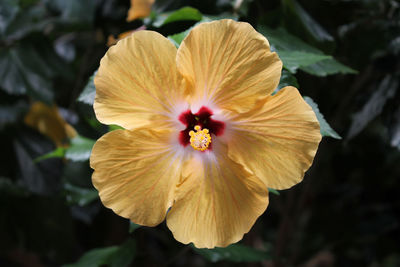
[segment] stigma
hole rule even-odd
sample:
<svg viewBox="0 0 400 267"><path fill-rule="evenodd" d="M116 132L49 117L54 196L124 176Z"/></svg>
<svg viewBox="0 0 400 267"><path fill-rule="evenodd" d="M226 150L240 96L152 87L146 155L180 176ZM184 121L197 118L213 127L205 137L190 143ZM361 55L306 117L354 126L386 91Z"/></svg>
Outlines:
<svg viewBox="0 0 400 267"><path fill-rule="evenodd" d="M190 140L190 144L195 150L204 151L208 148L211 142L211 137L207 128L201 129L200 125L196 125L194 128L195 132L193 130L189 132Z"/></svg>

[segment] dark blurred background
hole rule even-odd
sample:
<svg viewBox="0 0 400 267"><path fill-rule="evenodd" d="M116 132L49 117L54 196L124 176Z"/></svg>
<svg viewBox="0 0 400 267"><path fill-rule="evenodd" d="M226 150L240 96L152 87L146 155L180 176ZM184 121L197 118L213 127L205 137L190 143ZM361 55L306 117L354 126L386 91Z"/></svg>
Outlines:
<svg viewBox="0 0 400 267"><path fill-rule="evenodd" d="M147 18L126 22L126 16L131 3L127 0L0 0L0 266L122 266L369 266L400 267L399 195L400 183L400 2L393 0L277 0L264 1L156 0L152 12ZM119 34L141 27L157 31L179 43L184 31L199 22L227 17L249 22L269 39L273 49L277 51L285 65L280 86L289 84L297 86L302 94L313 99L329 124L324 125L324 136L312 167L307 173L303 182L291 189L272 194L269 207L239 244L222 249L200 250L176 242L164 223L154 228L140 227L104 208L91 184L91 170L88 163L91 148L95 140L115 126L102 126L95 118L91 104L95 93L92 77L112 38L117 39ZM180 9L189 6L193 9Z"/></svg>

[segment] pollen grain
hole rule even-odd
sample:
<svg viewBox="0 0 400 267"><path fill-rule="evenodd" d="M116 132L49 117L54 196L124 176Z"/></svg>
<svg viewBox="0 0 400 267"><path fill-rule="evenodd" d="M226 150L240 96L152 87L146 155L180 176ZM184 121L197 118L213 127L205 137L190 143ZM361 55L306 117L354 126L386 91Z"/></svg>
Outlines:
<svg viewBox="0 0 400 267"><path fill-rule="evenodd" d="M190 138L190 144L195 150L204 151L208 148L211 142L211 137L207 128L201 129L200 125L196 125L194 128L195 132L193 130L189 132Z"/></svg>

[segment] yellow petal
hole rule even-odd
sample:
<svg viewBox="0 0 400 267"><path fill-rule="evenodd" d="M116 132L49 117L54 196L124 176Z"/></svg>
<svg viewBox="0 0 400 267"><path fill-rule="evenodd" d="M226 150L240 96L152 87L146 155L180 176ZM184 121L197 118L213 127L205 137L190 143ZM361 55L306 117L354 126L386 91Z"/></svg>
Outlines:
<svg viewBox="0 0 400 267"><path fill-rule="evenodd" d="M319 124L315 115L312 109L303 99L296 88L292 87L286 87L273 96L268 96L258 102L254 108L250 111L233 118L232 131L232 137L228 144L229 156L235 161L242 164L257 176L265 183L267 187L278 189L286 189L300 182L303 178L305 172L311 165L321 139Z"/></svg>
<svg viewBox="0 0 400 267"><path fill-rule="evenodd" d="M76 136L76 132L74 128L65 121L58 112L58 108L54 105L52 106L48 106L41 102L34 102L31 106L29 111L24 119L25 124L37 130L42 134L49 137L57 146L61 146L65 143L68 138L72 138Z"/></svg>
<svg viewBox="0 0 400 267"><path fill-rule="evenodd" d="M217 142L213 144L214 158L204 159L194 158L184 166L183 173L184 180L178 187L175 202L167 216L167 224L176 239L185 244L192 242L196 247L201 248L225 247L242 239L243 235L249 231L256 220L265 210L268 204L268 192L266 187L259 179L248 172L240 165L228 158L226 148Z"/></svg>
<svg viewBox="0 0 400 267"><path fill-rule="evenodd" d="M124 130L117 130L107 133L96 142L93 148L90 160L90 164L94 171L92 178L93 184L98 191L103 204L122 217L129 218L138 225L155 226L164 220L168 209L172 203L175 186L181 174L179 157L174 157L170 149L169 141L170 135L168 131L158 132L141 129L132 131Z"/></svg>
<svg viewBox="0 0 400 267"><path fill-rule="evenodd" d="M180 90L181 79L177 71L175 62L176 48L168 39L153 31L138 31L120 41L115 45L111 47L101 61L99 69L94 81L96 88L96 96L94 104L94 110L99 121L105 124L116 124L127 129L132 129L151 124L155 126L164 123L174 107L177 97L184 95Z"/></svg>
<svg viewBox="0 0 400 267"><path fill-rule="evenodd" d="M129 22L139 18L147 17L151 12L151 8L155 0L131 0L131 6L129 10L128 11L127 21Z"/></svg>
<svg viewBox="0 0 400 267"><path fill-rule="evenodd" d="M250 24L243 22L236 22L232 20L222 20L201 24L192 30L182 43L178 51L177 58L178 69L192 86L193 90L193 99L209 99L220 108L242 112L249 110L259 97L273 92L279 82L282 67L282 63L276 53L271 52L267 39L256 31Z"/></svg>

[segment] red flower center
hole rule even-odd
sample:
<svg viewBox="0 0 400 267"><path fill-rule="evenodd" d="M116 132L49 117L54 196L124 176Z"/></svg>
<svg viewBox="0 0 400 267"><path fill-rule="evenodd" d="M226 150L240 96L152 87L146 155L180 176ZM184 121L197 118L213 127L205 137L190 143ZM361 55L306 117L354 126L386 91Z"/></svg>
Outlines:
<svg viewBox="0 0 400 267"><path fill-rule="evenodd" d="M208 129L210 134L214 134L215 136L219 136L223 134L225 129L225 123L217 120L213 120L211 117L213 114L211 110L206 107L202 106L197 113L193 114L190 109L184 112L179 115L179 121L183 123L186 127L186 129L180 132L179 137L179 143L185 147L190 144L190 137L189 132L194 130L194 127L197 125L204 129L204 128Z"/></svg>

